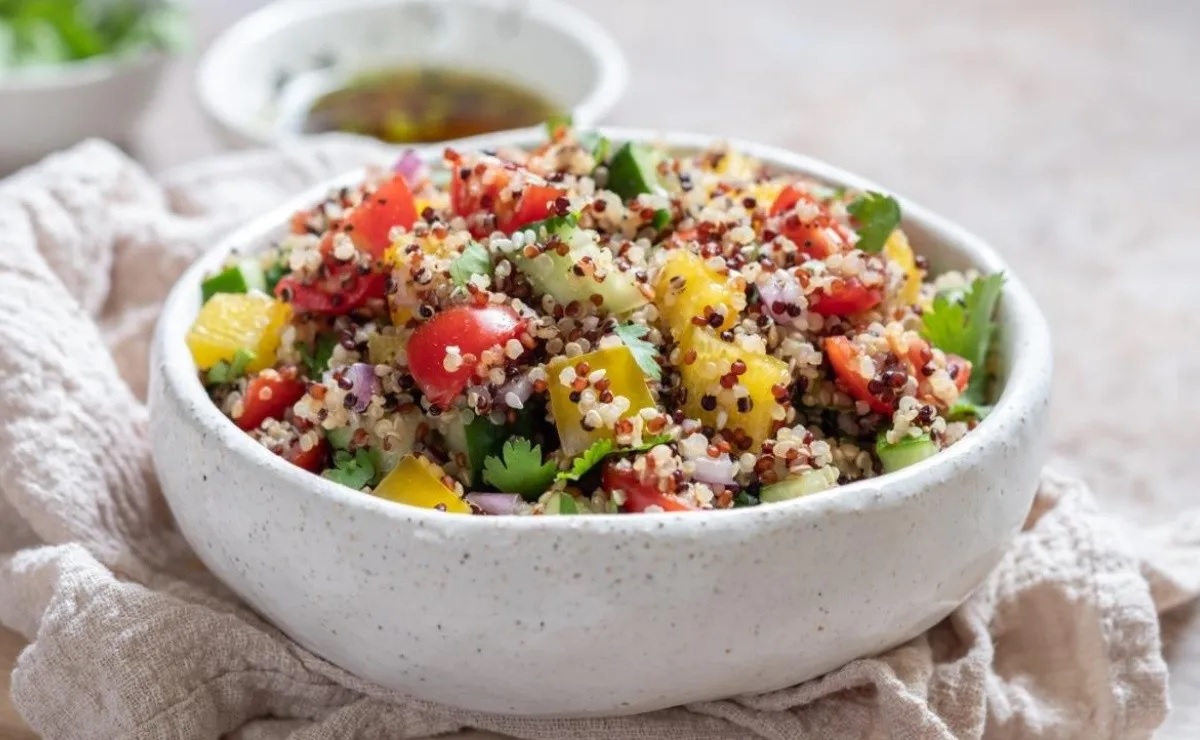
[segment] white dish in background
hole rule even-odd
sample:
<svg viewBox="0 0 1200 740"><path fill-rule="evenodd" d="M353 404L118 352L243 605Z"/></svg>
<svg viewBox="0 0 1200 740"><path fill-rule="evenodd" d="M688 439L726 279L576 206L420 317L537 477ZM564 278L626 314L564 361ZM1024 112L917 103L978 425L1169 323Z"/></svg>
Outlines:
<svg viewBox="0 0 1200 740"><path fill-rule="evenodd" d="M32 163L51 153L92 137L103 138L121 144L128 143L133 129L155 92L168 55L158 51L149 50L130 57L102 57L66 64L10 71L0 74L0 175Z"/></svg>
<svg viewBox="0 0 1200 740"><path fill-rule="evenodd" d="M227 144L236 147L262 144L297 134L297 111L323 84L322 76L343 77L396 66L440 66L489 74L521 84L570 112L578 126L594 126L612 107L626 88L628 73L623 54L606 30L580 11L553 0L282 0L238 22L215 41L202 59L197 74L197 91L202 109Z"/></svg>
<svg viewBox="0 0 1200 740"><path fill-rule="evenodd" d="M932 626L960 604L998 562L1029 510L1044 454L1052 355L1047 326L1032 298L995 252L979 239L917 205L903 201L905 233L936 270L974 268L1008 273L1001 304L998 372L1004 389L991 415L951 448L903 470L779 504L704 513L525 517L458 516L386 502L302 471L272 455L223 416L203 390L184 338L201 305L199 283L234 251L261 248L285 231L291 212L317 202L336 186L359 181L359 172L314 189L229 236L182 275L166 302L154 341L150 401L155 466L179 527L205 564L242 598L301 644L359 676L416 697L473 710L524 715L627 714L743 693L779 689L904 642ZM782 171L804 172L826 182L864 189L878 187L826 164L778 149L734 141L732 145ZM613 140L658 141L683 149L708 146L710 137L609 129ZM542 136L519 132L471 140L478 147L536 144Z"/></svg>

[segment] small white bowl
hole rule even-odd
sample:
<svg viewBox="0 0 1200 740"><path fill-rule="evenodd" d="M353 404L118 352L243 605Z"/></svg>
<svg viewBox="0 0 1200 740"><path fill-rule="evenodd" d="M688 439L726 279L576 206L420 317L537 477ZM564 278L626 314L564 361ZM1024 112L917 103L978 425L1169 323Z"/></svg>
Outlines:
<svg viewBox="0 0 1200 740"><path fill-rule="evenodd" d="M133 128L155 92L168 55L153 49L132 56L116 58L103 57L67 64L0 73L0 174L32 163L50 153L91 137L104 138L123 145L129 141Z"/></svg>
<svg viewBox="0 0 1200 740"><path fill-rule="evenodd" d="M527 87L571 113L577 126L592 126L613 107L627 85L628 73L624 56L608 32L582 12L555 0L286 0L280 1L242 20L217 39L200 62L196 82L200 105L222 139L233 147L256 145L296 135L296 88L287 81L335 68L339 77L391 67L436 66L487 73Z"/></svg>
<svg viewBox="0 0 1200 740"><path fill-rule="evenodd" d="M512 714L572 716L632 713L744 693L779 689L904 642L932 626L961 603L997 563L1029 511L1043 457L1052 360L1048 329L1031 296L994 251L976 237L903 199L904 230L937 270L968 268L1008 274L1000 310L999 368L1003 391L992 414L955 446L904 470L778 504L714 512L562 517L457 516L387 502L311 475L268 453L221 414L203 390L183 337L200 309L200 281L235 249L255 249L284 234L290 213L363 176L354 173L315 189L231 235L183 274L164 306L153 349L150 409L155 462L163 489L183 534L210 569L253 607L308 649L365 678L419 698L473 710ZM734 141L732 145L780 170L805 173L832 184L879 190L862 179L815 160L773 148ZM658 141L684 150L713 144L709 137L609 129L613 140ZM481 147L536 144L541 138L524 132L472 140Z"/></svg>

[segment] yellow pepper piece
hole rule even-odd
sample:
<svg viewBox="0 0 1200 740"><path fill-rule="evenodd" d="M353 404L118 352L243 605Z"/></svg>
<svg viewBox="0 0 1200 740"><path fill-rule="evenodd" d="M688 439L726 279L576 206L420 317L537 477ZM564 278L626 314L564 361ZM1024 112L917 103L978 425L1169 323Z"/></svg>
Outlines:
<svg viewBox="0 0 1200 740"><path fill-rule="evenodd" d="M693 363L680 363L680 374L688 396L683 409L687 415L717 429L742 429L751 440L753 450L757 450L763 441L772 436L776 421L771 414L779 405L774 396L774 386L788 386L791 374L786 362L764 354L746 351L736 344L723 341L711 330L696 328L685 336L680 346L683 353L696 352ZM721 377L732 372L732 365L737 359L746 365L745 372L738 376L738 386L748 391L742 406L746 411L739 410L739 391L722 387ZM712 409L706 409L705 396L711 396L715 401Z"/></svg>
<svg viewBox="0 0 1200 740"><path fill-rule="evenodd" d="M254 353L255 359L246 367L250 373L274 366L282 330L291 317L291 306L260 293L253 292L241 294L220 293L213 296L204 304L185 339L199 370L208 370L221 361L232 362L239 349L245 349Z"/></svg>
<svg viewBox="0 0 1200 740"><path fill-rule="evenodd" d="M428 509L443 507L447 513L471 514L471 507L453 491L443 484L429 462L413 455L407 455L383 479L373 491L374 495L395 502Z"/></svg>
<svg viewBox="0 0 1200 740"><path fill-rule="evenodd" d="M619 418L630 418L642 409L655 407L654 398L632 353L626 346L622 345L595 351L571 358L558 357L547 368L551 410L563 449L569 456L581 453L598 440L615 437L615 430L602 424L589 432L583 426L584 414L580 410L580 403L570 400L572 389L561 382L560 375L564 369L587 363L590 373L603 369L614 399L625 396L631 405ZM598 396L594 388L589 388L590 392Z"/></svg>
<svg viewBox="0 0 1200 740"><path fill-rule="evenodd" d="M691 329L693 317L706 315L706 307L724 315L718 328L723 331L734 325L746 303L744 292L744 280L737 278L732 280L709 266L702 257L686 249L673 250L659 274L656 284L656 305L676 337L681 336Z"/></svg>
<svg viewBox="0 0 1200 740"><path fill-rule="evenodd" d="M900 265L904 270L906 278L897 296L903 305L912 305L917 303L920 297L922 278L922 274L915 261L914 253L904 233L900 229L895 229L885 243L883 251L886 257Z"/></svg>

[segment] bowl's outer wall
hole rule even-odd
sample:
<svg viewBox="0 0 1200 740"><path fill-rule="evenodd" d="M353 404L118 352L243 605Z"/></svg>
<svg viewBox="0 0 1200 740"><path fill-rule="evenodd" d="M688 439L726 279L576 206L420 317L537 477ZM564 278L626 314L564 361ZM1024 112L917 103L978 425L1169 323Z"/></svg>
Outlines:
<svg viewBox="0 0 1200 740"><path fill-rule="evenodd" d="M960 604L998 561L1028 512L1042 460L1049 365L1019 391L1020 414L996 413L975 433L987 439L898 474L785 504L711 514L506 520L451 516L395 505L317 481L260 451L208 404L190 367L181 338L198 305L195 268L172 294L156 339L150 402L155 459L162 486L183 533L209 568L245 600L304 646L364 678L420 698L474 710L527 715L594 715L646 711L693 701L781 688L915 637ZM1040 315L1032 328L1005 337L1009 357L1049 352ZM929 249L952 261L954 248L934 243ZM263 233L235 235L242 246ZM938 236L923 223L914 230Z"/></svg>
<svg viewBox="0 0 1200 740"><path fill-rule="evenodd" d="M44 85L29 83L6 85L0 80L0 175L32 163L49 154L91 137L126 143L135 122L142 114L156 90L166 59L160 54L148 54L141 58L127 62L95 63L81 71L63 70L60 80L49 74Z"/></svg>

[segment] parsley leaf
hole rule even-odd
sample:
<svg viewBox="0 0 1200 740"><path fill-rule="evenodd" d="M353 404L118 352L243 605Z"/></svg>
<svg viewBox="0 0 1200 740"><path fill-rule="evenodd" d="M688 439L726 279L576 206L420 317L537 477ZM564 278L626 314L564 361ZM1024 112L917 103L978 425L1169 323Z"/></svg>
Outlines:
<svg viewBox="0 0 1200 740"><path fill-rule="evenodd" d="M307 344L301 343L297 344L296 348L301 357L301 360L306 367L309 377L319 378L327 369L338 339L332 334L325 333L317 335L314 348L310 349Z"/></svg>
<svg viewBox="0 0 1200 740"><path fill-rule="evenodd" d="M847 209L857 224L857 230L860 238L856 245L858 249L871 254L879 253L883 248L888 238L901 221L901 211L898 202L890 196L874 192L869 192L848 204Z"/></svg>
<svg viewBox="0 0 1200 740"><path fill-rule="evenodd" d="M975 369L963 399L976 407L983 405L987 381L986 373L982 372L986 362L992 339L997 328L993 315L1000 296L1004 280L1002 272L977 278L959 302L942 295L935 297L932 308L923 315L923 335L935 346L945 352L958 355L970 362Z"/></svg>
<svg viewBox="0 0 1200 740"><path fill-rule="evenodd" d="M322 475L328 479L356 490L360 489L375 478L375 466L370 453L366 448L361 448L352 456L349 452L339 450L334 457L334 468L326 470Z"/></svg>
<svg viewBox="0 0 1200 740"><path fill-rule="evenodd" d="M207 372L205 378L208 385L218 385L233 382L245 374L247 366L256 359L256 355L253 351L243 348L239 348L230 362L220 361Z"/></svg>
<svg viewBox="0 0 1200 740"><path fill-rule="evenodd" d="M655 446L672 441L672 437L668 435L661 435L645 439L641 445L624 448L618 448L611 438L598 440L573 460L571 469L557 473L556 480L562 481L578 481L605 458L611 455L649 450Z"/></svg>
<svg viewBox="0 0 1200 740"><path fill-rule="evenodd" d="M659 353L656 346L642 338L649 333L648 327L636 324L618 325L613 331L631 351L640 369L653 379L661 381L662 377L662 369L655 358Z"/></svg>
<svg viewBox="0 0 1200 740"><path fill-rule="evenodd" d="M506 493L518 493L528 500L537 499L554 481L558 466L553 461L544 461L540 445L534 445L525 437L517 437L505 443L500 456L488 456L484 462L483 480Z"/></svg>
<svg viewBox="0 0 1200 740"><path fill-rule="evenodd" d="M463 286L475 275L485 275L490 276L494 273L491 257L486 248L477 242L471 241L464 249L462 253L451 263L449 270L451 277L456 285Z"/></svg>

